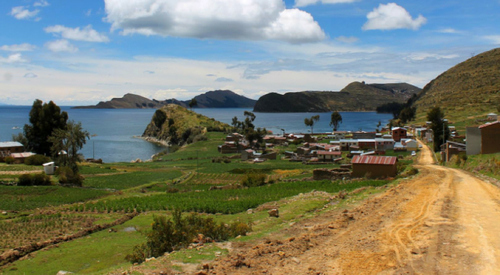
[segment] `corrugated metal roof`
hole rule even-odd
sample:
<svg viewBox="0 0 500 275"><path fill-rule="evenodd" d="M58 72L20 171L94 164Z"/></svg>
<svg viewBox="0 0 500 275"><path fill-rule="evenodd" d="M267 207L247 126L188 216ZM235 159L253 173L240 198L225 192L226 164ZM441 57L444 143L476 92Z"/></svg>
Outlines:
<svg viewBox="0 0 500 275"><path fill-rule="evenodd" d="M339 151L318 151L317 154L320 155L340 155L343 153Z"/></svg>
<svg viewBox="0 0 500 275"><path fill-rule="evenodd" d="M15 147L23 147L23 145L21 143L12 141L7 141L9 142L0 142L0 148Z"/></svg>
<svg viewBox="0 0 500 275"><path fill-rule="evenodd" d="M494 125L499 124L500 124L500 121L496 121L496 122L489 123L479 126L480 129Z"/></svg>
<svg viewBox="0 0 500 275"><path fill-rule="evenodd" d="M391 156L354 156L351 163L354 164L365 164L384 165L394 165L397 161L397 157Z"/></svg>
<svg viewBox="0 0 500 275"><path fill-rule="evenodd" d="M11 157L18 159L16 158L25 158L35 155L35 153L28 152L25 152L21 153L13 153L12 152Z"/></svg>

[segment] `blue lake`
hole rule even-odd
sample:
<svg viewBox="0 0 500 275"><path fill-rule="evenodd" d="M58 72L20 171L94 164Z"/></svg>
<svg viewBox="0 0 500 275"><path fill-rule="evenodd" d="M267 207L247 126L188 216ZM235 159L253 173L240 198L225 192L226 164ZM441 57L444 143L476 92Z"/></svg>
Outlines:
<svg viewBox="0 0 500 275"><path fill-rule="evenodd" d="M80 121L83 127L93 136L80 152L86 157L102 158L106 162L127 162L139 158L144 160L150 159L152 155L163 150L164 148L133 137L142 135L155 110L151 109L73 109L64 106L60 108L67 112L70 120ZM314 126L314 133L333 131L329 125L331 113L255 113L256 117L254 124L258 127L263 127L276 133L281 133L282 128L288 133L308 133L311 128L304 126L304 119L316 115L320 115L320 119ZM11 140L13 134L21 133L23 125L29 122L29 112L32 106L0 106L0 141L6 141ZM341 112L343 122L338 130L351 131L361 130L368 131L374 131L379 120L384 125L393 117L389 114L378 114L374 112ZM233 117L237 116L240 121L244 119L243 113L252 109L230 108L223 109L194 109L196 112L223 122L230 124Z"/></svg>

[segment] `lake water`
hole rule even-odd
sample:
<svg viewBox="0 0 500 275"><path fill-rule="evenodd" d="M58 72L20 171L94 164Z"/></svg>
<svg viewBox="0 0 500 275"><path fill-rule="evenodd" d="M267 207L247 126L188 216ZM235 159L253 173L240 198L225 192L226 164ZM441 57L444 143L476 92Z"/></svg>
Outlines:
<svg viewBox="0 0 500 275"><path fill-rule="evenodd" d="M154 109L73 109L64 106L60 108L67 112L70 120L80 121L84 129L94 136L87 143L80 152L87 158L101 158L105 162L127 162L139 158L143 160L150 159L152 155L163 150L164 148L134 137L142 134L155 111ZM320 115L320 119L314 126L314 133L333 131L329 125L331 113L255 113L256 117L254 124L258 127L264 127L276 133L281 133L282 128L288 133L307 133L311 129L304 125L304 119L316 115ZM21 133L24 124L29 123L29 112L32 106L0 106L0 141L10 141L13 134ZM379 120L384 125L393 117L389 114L378 114L374 112L341 112L343 121L338 130L351 131L363 130L368 131L374 131ZM251 109L233 108L223 109L194 109L196 112L223 122L230 124L235 115L242 121L244 111L251 111Z"/></svg>

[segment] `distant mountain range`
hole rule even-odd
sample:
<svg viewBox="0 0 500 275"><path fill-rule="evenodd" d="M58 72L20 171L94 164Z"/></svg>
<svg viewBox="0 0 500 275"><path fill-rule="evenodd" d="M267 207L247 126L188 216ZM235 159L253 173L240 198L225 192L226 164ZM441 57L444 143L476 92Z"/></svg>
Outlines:
<svg viewBox="0 0 500 275"><path fill-rule="evenodd" d="M127 94L120 98L113 98L112 100L104 102L100 102L96 105L88 106L78 106L73 108L78 109L149 109L154 108L156 109L168 104L176 104L187 108L189 104L190 100L182 101L175 99L159 100L153 99L153 100L134 94ZM254 107L256 101L240 95L228 90L218 90L214 91L210 91L195 97L197 104L196 108L250 108Z"/></svg>
<svg viewBox="0 0 500 275"><path fill-rule="evenodd" d="M262 96L255 105L254 112L318 112L341 111L375 111L375 108L385 103L396 102L406 102L413 94L417 94L422 90L415 86L405 83L379 84L366 84L363 82L353 82L339 92L323 91L315 91L295 92L283 94L272 93Z"/></svg>

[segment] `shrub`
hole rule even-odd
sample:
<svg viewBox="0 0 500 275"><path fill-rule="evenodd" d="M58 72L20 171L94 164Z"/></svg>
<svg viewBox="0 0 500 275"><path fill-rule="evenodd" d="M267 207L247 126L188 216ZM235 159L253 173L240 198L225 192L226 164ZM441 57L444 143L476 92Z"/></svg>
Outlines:
<svg viewBox="0 0 500 275"><path fill-rule="evenodd" d="M135 263L142 263L146 258L153 257L157 257L162 255L166 252L171 252L187 246L194 241L205 242L207 239L217 241L223 241L239 235L244 235L251 230L251 225L236 221L229 225L222 223L216 223L211 217L205 218L197 214L193 213L182 219L181 210L173 210L172 219L168 219L164 216L159 217L155 216L151 231L146 234L147 240L145 244L135 246L132 253L126 256L126 260Z"/></svg>
<svg viewBox="0 0 500 275"><path fill-rule="evenodd" d="M254 187L261 186L266 184L266 175L262 174L248 173L250 174L246 174L244 178L242 179L241 184L246 187Z"/></svg>
<svg viewBox="0 0 500 275"><path fill-rule="evenodd" d="M74 173L72 169L68 167L64 166L59 168L55 171L55 175L59 177L59 183L72 185L79 186L81 187L83 183L83 177L78 173Z"/></svg>
<svg viewBox="0 0 500 275"><path fill-rule="evenodd" d="M8 164L12 164L16 161L15 160L13 157L9 156L8 156L4 158L5 163Z"/></svg>
<svg viewBox="0 0 500 275"><path fill-rule="evenodd" d="M52 185L52 183L49 176L44 173L39 173L41 174L24 174L19 177L18 182L18 186L43 186Z"/></svg>
<svg viewBox="0 0 500 275"><path fill-rule="evenodd" d="M29 157L28 157L24 160L24 164L29 165L33 165L37 166L51 161L52 160L48 157L43 155L34 155Z"/></svg>

